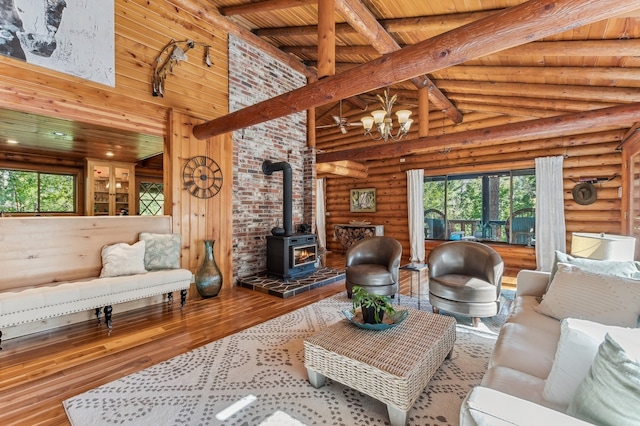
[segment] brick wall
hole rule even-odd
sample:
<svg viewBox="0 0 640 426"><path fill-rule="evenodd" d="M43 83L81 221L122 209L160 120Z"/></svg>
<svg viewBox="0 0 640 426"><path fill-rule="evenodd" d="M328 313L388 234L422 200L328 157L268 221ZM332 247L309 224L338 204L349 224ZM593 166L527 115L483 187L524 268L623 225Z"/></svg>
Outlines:
<svg viewBox="0 0 640 426"><path fill-rule="evenodd" d="M276 162L285 161L291 165L293 180L293 221L294 231L300 223L313 224L315 153L306 146L306 112L301 112L236 131L233 135L234 150L233 159L233 283L239 278L266 270L266 237L278 223L282 226L282 172L275 172L270 176L264 175L261 168L262 162L266 159ZM229 34L229 111L232 112L307 84L305 77L237 38Z"/></svg>

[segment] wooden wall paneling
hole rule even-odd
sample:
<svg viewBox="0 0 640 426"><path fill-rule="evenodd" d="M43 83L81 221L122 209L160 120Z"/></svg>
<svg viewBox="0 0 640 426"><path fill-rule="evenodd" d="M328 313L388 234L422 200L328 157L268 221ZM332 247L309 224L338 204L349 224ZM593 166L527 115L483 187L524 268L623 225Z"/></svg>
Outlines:
<svg viewBox="0 0 640 426"><path fill-rule="evenodd" d="M172 213L174 220L174 229L182 235L183 241L182 266L196 273L201 264L204 254L204 239L215 239L214 251L216 261L223 275L223 284L224 288L232 286L232 260L231 256L232 236L231 218L232 214L232 146L231 135L222 135L206 140L198 140L193 137L192 130L193 126L204 121L183 112L174 111L170 114L171 148L167 154L171 163ZM182 173L184 165L189 158L202 155L210 157L217 162L223 173L223 184L218 194L208 199L203 199L192 196L182 185ZM190 291L190 297L199 297L193 285Z"/></svg>
<svg viewBox="0 0 640 426"><path fill-rule="evenodd" d="M97 124L159 136L165 135L166 115L167 108L178 108L205 117L219 116L227 113L227 33L201 24L201 20L188 13L177 13L173 6L165 2L154 2L115 0L116 55L116 87L110 87L6 57L0 58L0 107ZM151 78L157 57L161 50L172 38L177 40L184 39L195 39L210 44L213 67L209 68L203 63L201 52L197 48L188 53L189 60L181 63L167 79L167 90L164 98L151 96Z"/></svg>

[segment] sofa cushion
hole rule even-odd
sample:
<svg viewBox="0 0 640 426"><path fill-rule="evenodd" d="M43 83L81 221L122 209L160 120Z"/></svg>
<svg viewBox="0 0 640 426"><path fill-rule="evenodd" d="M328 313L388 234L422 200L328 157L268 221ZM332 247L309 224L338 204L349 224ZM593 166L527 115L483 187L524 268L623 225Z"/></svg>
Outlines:
<svg viewBox="0 0 640 426"><path fill-rule="evenodd" d="M448 274L435 277L431 277L429 281L429 292L442 298L459 302L475 302L488 303L495 302L498 298L498 287L484 280L466 275L456 274Z"/></svg>
<svg viewBox="0 0 640 426"><path fill-rule="evenodd" d="M600 346L607 332L616 332L616 336L628 334L637 336L640 341L640 330L636 329L610 326L584 320L570 318L562 321L560 338L551 371L545 382L543 398L560 404L569 405L579 385L585 378Z"/></svg>
<svg viewBox="0 0 640 426"><path fill-rule="evenodd" d="M387 266L384 266L376 264L356 264L346 268L346 280L354 285L367 286L376 286L391 285L395 284L393 277Z"/></svg>
<svg viewBox="0 0 640 426"><path fill-rule="evenodd" d="M500 366L520 371L543 380L547 378L552 367L560 331L559 321L537 314L541 324L505 323L500 332L489 362L489 367Z"/></svg>
<svg viewBox="0 0 640 426"><path fill-rule="evenodd" d="M139 241L132 245L124 243L120 243L104 246L101 253L102 259L102 268L100 278L122 276L136 274L142 274L147 272L144 266L145 241Z"/></svg>
<svg viewBox="0 0 640 426"><path fill-rule="evenodd" d="M585 380L580 384L572 401L567 411L568 414L595 424L620 426L640 424L640 369L640 329L635 338L607 333L604 341L601 345Z"/></svg>
<svg viewBox="0 0 640 426"><path fill-rule="evenodd" d="M536 309L539 313L561 320L567 318L576 318L589 320L609 325L614 325L626 327L636 327L640 313L640 281L614 276L595 273L568 264L558 264L558 270L547 293L540 304Z"/></svg>
<svg viewBox="0 0 640 426"><path fill-rule="evenodd" d="M143 274L115 277L97 278L26 289L16 292L0 292L0 328L26 323L124 302L189 288L192 274L189 270L181 269L174 270L154 271Z"/></svg>
<svg viewBox="0 0 640 426"><path fill-rule="evenodd" d="M624 261L602 260L575 257L560 251L556 250L554 261L549 279L549 285L550 285L557 271L557 264L562 263L574 265L589 271L609 275L638 279L640 278L640 262L636 261Z"/></svg>
<svg viewBox="0 0 640 426"><path fill-rule="evenodd" d="M179 234L140 233L139 238L141 241L145 241L144 265L146 270L176 269L180 268L181 242L181 235Z"/></svg>
<svg viewBox="0 0 640 426"><path fill-rule="evenodd" d="M460 425L488 426L540 425L585 426L590 425L580 420L520 398L485 387L476 386L468 395L462 403L460 418Z"/></svg>
<svg viewBox="0 0 640 426"><path fill-rule="evenodd" d="M542 393L544 386L544 380L515 369L500 366L496 366L488 369L481 382L481 386L486 387L518 397L562 412L566 412L567 406L560 406L551 402L544 400Z"/></svg>

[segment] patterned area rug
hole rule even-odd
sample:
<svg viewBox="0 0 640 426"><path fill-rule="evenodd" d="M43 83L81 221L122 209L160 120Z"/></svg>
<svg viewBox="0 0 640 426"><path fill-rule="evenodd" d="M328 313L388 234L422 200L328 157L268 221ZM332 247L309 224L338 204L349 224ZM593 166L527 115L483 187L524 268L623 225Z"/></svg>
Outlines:
<svg viewBox="0 0 640 426"><path fill-rule="evenodd" d="M222 339L64 401L64 406L71 423L76 426L121 424L128 425L257 425L279 410L307 425L322 425L389 424L386 407L383 403L328 379L322 388L316 389L309 384L304 363L303 338L337 321L344 320L341 311L351 306L350 300L342 293ZM412 425L457 425L461 401L472 387L480 383L504 316L500 315L486 320L477 330L459 323L452 360L446 360L410 411L408 423ZM231 404L249 394L255 395L258 399L223 422L216 419L216 414ZM403 306L417 307L417 299L403 296L401 302ZM431 309L423 300L422 310Z"/></svg>

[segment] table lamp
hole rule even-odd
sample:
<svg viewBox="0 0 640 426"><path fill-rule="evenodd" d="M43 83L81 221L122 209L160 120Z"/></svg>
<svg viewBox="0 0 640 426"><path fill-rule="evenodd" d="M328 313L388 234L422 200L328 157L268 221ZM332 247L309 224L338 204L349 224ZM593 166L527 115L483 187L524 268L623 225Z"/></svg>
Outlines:
<svg viewBox="0 0 640 426"><path fill-rule="evenodd" d="M600 233L572 233L571 250L571 255L578 257L602 260L614 260L623 261L634 260L635 252L635 237Z"/></svg>

